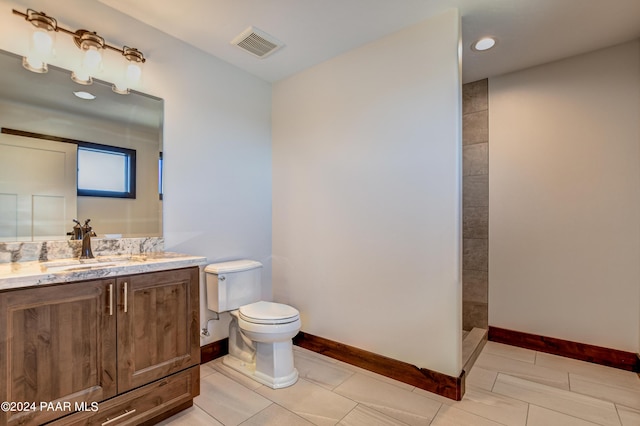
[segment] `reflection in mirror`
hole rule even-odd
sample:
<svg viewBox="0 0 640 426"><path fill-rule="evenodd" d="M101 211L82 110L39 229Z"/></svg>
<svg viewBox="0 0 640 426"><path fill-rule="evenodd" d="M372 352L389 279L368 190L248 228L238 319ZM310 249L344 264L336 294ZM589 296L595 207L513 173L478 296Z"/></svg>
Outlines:
<svg viewBox="0 0 640 426"><path fill-rule="evenodd" d="M162 237L162 197L159 193L161 172L163 103L161 99L133 91L127 95L115 94L111 88L111 84L95 80L91 86L81 86L70 79L70 71L51 66L46 74L31 73L22 67L22 58L0 50L0 128L47 135L68 141L57 142L0 132L0 241L30 241L67 239L73 225L71 219L90 220L99 237L109 234L125 237ZM136 150L136 199L77 196L77 146L67 140L75 140ZM80 99L73 93L78 91L88 92L95 96L94 100Z"/></svg>

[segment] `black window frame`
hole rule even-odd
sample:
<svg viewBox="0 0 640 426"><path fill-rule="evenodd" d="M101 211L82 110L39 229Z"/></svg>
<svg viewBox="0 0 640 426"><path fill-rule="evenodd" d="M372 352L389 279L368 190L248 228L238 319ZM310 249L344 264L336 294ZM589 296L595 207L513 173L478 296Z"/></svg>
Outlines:
<svg viewBox="0 0 640 426"><path fill-rule="evenodd" d="M128 156L129 165L128 169L129 173L129 191L122 192L116 191L82 190L78 188L78 180L76 176L76 184L77 196L86 196L115 198L136 199L136 150L108 145L89 142L49 135L1 127L0 133L8 134L18 136L75 144L77 150L82 146L98 150L105 151L124 153Z"/></svg>
<svg viewBox="0 0 640 426"><path fill-rule="evenodd" d="M108 145L94 143L81 141L74 141L78 146L78 150L85 148L97 151L118 153L126 155L128 165L127 169L128 171L127 181L129 189L128 191L110 191L87 189L82 189L77 186L77 195L82 196L135 199L136 197L136 150Z"/></svg>

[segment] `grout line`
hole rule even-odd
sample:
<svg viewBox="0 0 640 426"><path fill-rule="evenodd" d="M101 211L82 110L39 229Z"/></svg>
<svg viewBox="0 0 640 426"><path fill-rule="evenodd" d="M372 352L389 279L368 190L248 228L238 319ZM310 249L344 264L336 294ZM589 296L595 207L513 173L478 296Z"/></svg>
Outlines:
<svg viewBox="0 0 640 426"><path fill-rule="evenodd" d="M490 389L490 392L493 392L493 390L498 379L498 376L503 373L501 373L498 371L494 379Z"/></svg>
<svg viewBox="0 0 640 426"><path fill-rule="evenodd" d="M214 416L194 402L194 406L197 407L200 411L204 412L204 414L213 419L217 422L223 425L225 424L220 420ZM183 410L182 412L184 412Z"/></svg>
<svg viewBox="0 0 640 426"><path fill-rule="evenodd" d="M356 402L356 405L350 410L341 418L340 418L336 424L337 425L338 425L350 414L357 408L360 404Z"/></svg>
<svg viewBox="0 0 640 426"><path fill-rule="evenodd" d="M616 411L616 413L618 417L618 419L621 425L623 424L622 421L620 413L618 407L618 405L614 403L614 407Z"/></svg>
<svg viewBox="0 0 640 426"><path fill-rule="evenodd" d="M271 401L271 404L261 410L260 410L249 417L241 422L239 425L241 425L253 418L259 414L266 410L273 405L276 405L275 402Z"/></svg>
<svg viewBox="0 0 640 426"><path fill-rule="evenodd" d="M487 355L497 356L497 357L509 359L510 360L519 362L524 363L530 365L535 365L535 364L528 361L524 361L507 355L499 354L491 352L486 352ZM542 368L549 369L548 367L544 367L538 366L536 367Z"/></svg>
<svg viewBox="0 0 640 426"><path fill-rule="evenodd" d="M441 404L441 405L436 412L434 416L431 420L429 424L432 425L433 423L436 419L445 405L446 404Z"/></svg>

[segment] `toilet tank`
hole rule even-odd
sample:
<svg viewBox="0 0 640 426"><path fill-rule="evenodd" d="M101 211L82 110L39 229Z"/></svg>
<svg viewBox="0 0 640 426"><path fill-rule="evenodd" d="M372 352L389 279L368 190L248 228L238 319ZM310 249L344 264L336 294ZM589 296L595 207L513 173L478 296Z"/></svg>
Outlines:
<svg viewBox="0 0 640 426"><path fill-rule="evenodd" d="M207 308L218 313L237 309L241 306L256 302L261 299L261 275L262 263L251 260L237 260L211 264L205 267L205 271L207 295Z"/></svg>

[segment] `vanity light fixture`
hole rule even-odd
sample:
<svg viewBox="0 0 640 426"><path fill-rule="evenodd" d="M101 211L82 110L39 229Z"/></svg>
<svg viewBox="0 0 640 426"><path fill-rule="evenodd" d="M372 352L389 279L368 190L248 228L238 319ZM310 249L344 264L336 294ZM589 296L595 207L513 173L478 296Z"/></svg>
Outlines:
<svg viewBox="0 0 640 426"><path fill-rule="evenodd" d="M82 57L79 66L71 75L72 80L80 84L86 85L90 85L93 81L92 77L99 71L102 64L102 51L105 46L104 39L95 33L84 30L77 30L74 37L75 44L79 47L82 52Z"/></svg>
<svg viewBox="0 0 640 426"><path fill-rule="evenodd" d="M114 83L112 90L117 93L122 94L129 94L129 88L139 83L142 73L142 67L145 61L143 54L137 49L124 46L122 56L123 54L125 70L121 77L121 80Z"/></svg>
<svg viewBox="0 0 640 426"><path fill-rule="evenodd" d="M475 42L472 46L472 50L477 51L485 51L490 49L494 47L496 43L496 39L493 37L484 37Z"/></svg>
<svg viewBox="0 0 640 426"><path fill-rule="evenodd" d="M74 31L66 29L57 25L57 20L43 13L30 9L25 13L13 9L13 13L22 17L33 25L35 29L30 40L30 47L28 55L23 58L23 66L30 71L41 73L47 73L47 61L52 53L56 33L61 32L71 36L82 53L79 67L73 71L71 78L79 84L88 85L92 84L94 75L101 70L103 53L107 49L120 53L124 59L122 76L121 81L115 82L113 89L116 93L129 94L129 88L137 84L140 80L142 72L142 65L147 61L139 50L125 46L121 49L107 44L104 39L96 33L82 29Z"/></svg>
<svg viewBox="0 0 640 426"><path fill-rule="evenodd" d="M25 19L33 25L32 32L29 39L29 51L26 57L23 58L23 66L30 71L38 73L45 73L48 71L47 62L53 52L53 48L55 40L55 33L57 30L57 21L53 18L41 13L28 9Z"/></svg>

